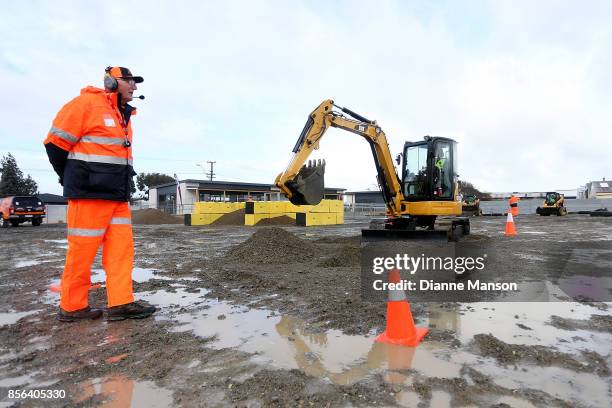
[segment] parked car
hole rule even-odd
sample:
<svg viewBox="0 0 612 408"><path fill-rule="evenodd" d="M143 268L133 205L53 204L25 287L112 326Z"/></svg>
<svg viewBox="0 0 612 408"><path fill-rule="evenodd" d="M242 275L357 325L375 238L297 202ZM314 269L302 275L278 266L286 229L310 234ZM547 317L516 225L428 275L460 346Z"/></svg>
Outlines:
<svg viewBox="0 0 612 408"><path fill-rule="evenodd" d="M46 216L44 203L38 196L11 196L0 199L0 224L4 227L11 225L17 227L20 223L31 222L33 226L37 226L41 225L43 218Z"/></svg>

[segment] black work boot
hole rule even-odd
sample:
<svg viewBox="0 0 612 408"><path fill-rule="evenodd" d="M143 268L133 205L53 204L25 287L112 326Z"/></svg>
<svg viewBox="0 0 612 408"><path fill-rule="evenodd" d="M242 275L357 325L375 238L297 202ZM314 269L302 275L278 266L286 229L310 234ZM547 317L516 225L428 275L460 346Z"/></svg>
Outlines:
<svg viewBox="0 0 612 408"><path fill-rule="evenodd" d="M103 313L101 309L92 309L88 306L85 308L81 309L71 312L64 311L60 306L60 310L57 316L57 320L65 322L74 322L80 320L92 319L96 319L101 317Z"/></svg>
<svg viewBox="0 0 612 408"><path fill-rule="evenodd" d="M137 302L132 302L132 303L121 305L122 306L111 307L107 309L107 314L106 321L116 321L128 319L139 319L148 317L152 315L156 310L156 306L151 306L143 305Z"/></svg>

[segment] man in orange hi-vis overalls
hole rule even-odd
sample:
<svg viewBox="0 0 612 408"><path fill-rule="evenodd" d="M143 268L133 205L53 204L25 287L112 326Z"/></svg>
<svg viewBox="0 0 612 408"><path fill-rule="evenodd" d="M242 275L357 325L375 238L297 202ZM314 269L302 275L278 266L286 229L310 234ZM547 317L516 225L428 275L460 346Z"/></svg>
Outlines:
<svg viewBox="0 0 612 408"><path fill-rule="evenodd" d="M95 319L101 317L103 311L88 307L88 292L91 282L91 266L99 247L103 245L102 262L105 270L108 303L107 320L123 320L127 318L143 318L155 313L155 307L134 302L132 286L132 274L134 251L130 209L128 203L132 178L135 174L132 165L132 132L130 119L135 113L135 109L127 103L133 99L133 93L137 88L136 84L144 81L142 77L132 75L129 69L122 67L107 67L104 79L104 89L89 86L81 90L81 94L66 104L57 115L44 143L49 159L63 186L63 195L68 198L67 229L68 248L65 266L61 282L61 298L58 319L62 321L74 321L82 319Z"/></svg>
<svg viewBox="0 0 612 408"><path fill-rule="evenodd" d="M513 194L512 194L508 201L509 203L510 211L513 217L517 217L519 214L519 208L518 206L519 198Z"/></svg>

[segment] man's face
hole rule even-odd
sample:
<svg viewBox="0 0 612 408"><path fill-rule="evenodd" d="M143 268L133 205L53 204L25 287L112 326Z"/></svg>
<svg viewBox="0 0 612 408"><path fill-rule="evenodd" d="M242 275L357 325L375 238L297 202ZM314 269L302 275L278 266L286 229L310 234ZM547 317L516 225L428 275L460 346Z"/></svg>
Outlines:
<svg viewBox="0 0 612 408"><path fill-rule="evenodd" d="M130 102L133 98L133 93L137 88L136 84L133 79L129 79L117 78L118 85L117 92L121 95L121 99L122 103Z"/></svg>

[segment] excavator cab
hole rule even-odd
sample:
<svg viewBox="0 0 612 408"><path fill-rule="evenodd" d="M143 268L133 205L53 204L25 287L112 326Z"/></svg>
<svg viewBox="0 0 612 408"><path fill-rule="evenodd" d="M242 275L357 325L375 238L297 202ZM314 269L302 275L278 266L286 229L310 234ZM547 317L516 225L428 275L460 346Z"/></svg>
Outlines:
<svg viewBox="0 0 612 408"><path fill-rule="evenodd" d="M406 142L404 146L404 159L402 176L403 182L403 192L407 202L455 201L455 186L457 182L456 167L456 142L448 138L425 136L423 141L417 142Z"/></svg>
<svg viewBox="0 0 612 408"><path fill-rule="evenodd" d="M414 231L417 227L426 228L431 237L435 237L434 231L443 237L443 231L450 231L454 234L457 227L462 234L469 234L469 220L462 217L462 208L461 203L457 198L458 190L457 157L456 150L457 142L449 138L425 136L422 141L404 143L401 183L404 203L402 212L399 217L389 217L385 225L386 230L403 230ZM376 232L372 231L367 234L375 236Z"/></svg>

